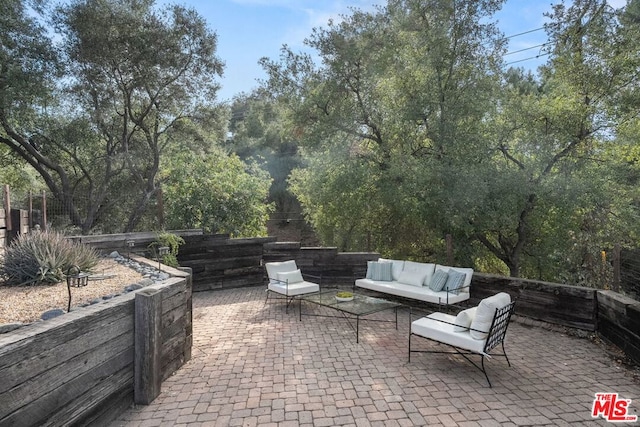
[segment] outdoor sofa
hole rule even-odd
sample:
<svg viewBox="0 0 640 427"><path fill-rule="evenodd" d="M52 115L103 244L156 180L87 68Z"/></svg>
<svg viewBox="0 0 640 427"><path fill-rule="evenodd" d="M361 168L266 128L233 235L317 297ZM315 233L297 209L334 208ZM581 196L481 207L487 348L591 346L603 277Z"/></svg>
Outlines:
<svg viewBox="0 0 640 427"><path fill-rule="evenodd" d="M381 258L376 261L368 261L367 277L355 280L355 286L361 288L410 299L442 305L458 304L469 299L469 291L473 272L472 268L451 267L430 263L422 263L410 261L392 260Z"/></svg>

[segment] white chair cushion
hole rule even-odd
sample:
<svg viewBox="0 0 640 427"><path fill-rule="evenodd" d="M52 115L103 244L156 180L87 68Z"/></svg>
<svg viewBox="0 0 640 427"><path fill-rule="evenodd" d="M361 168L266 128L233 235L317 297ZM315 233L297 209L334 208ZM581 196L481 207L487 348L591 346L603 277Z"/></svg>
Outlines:
<svg viewBox="0 0 640 427"><path fill-rule="evenodd" d="M311 282L304 281L302 282L286 285L283 283L271 283L267 286L269 290L280 294L290 296L294 296L317 292L319 292L319 285Z"/></svg>
<svg viewBox="0 0 640 427"><path fill-rule="evenodd" d="M418 271L409 271L403 270L400 274L397 280L400 283L419 287L423 286L426 275L424 272Z"/></svg>
<svg viewBox="0 0 640 427"><path fill-rule="evenodd" d="M477 353L482 354L484 350L484 341L473 339L468 332L455 333L453 330L454 326L455 316L440 312L436 312L415 321L411 325L411 332L417 335Z"/></svg>
<svg viewBox="0 0 640 427"><path fill-rule="evenodd" d="M484 340L488 335L489 329L493 320L496 310L509 304L511 301L510 294L502 292L483 299L478 306L471 325L470 335L477 340Z"/></svg>
<svg viewBox="0 0 640 427"><path fill-rule="evenodd" d="M277 262L273 262L265 263L265 267L267 271L268 278L269 278L271 283L278 284L278 273L283 272L294 271L298 269L295 260L287 260L289 261Z"/></svg>
<svg viewBox="0 0 640 427"><path fill-rule="evenodd" d="M474 307L460 311L456 317L454 322L455 324L454 329L453 327L454 332L464 332L468 331L471 324L476 313L477 307Z"/></svg>
<svg viewBox="0 0 640 427"><path fill-rule="evenodd" d="M304 281L303 277L300 270L298 269L293 271L279 272L277 274L278 278L280 281L288 283L289 285L302 282Z"/></svg>

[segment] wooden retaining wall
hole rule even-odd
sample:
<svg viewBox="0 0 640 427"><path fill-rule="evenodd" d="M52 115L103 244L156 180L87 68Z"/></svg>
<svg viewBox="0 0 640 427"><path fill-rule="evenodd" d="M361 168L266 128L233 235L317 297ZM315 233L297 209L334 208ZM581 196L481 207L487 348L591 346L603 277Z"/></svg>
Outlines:
<svg viewBox="0 0 640 427"><path fill-rule="evenodd" d="M481 299L499 292L508 292L513 299L517 298L516 313L528 317L546 322L589 331L595 331L597 326L597 306L596 289L508 277L478 273L474 273L470 291L471 304L477 304Z"/></svg>
<svg viewBox="0 0 640 427"><path fill-rule="evenodd" d="M195 235L183 236L185 243L179 250L178 259L180 265L190 268L193 273L193 292L221 289L255 286L264 283L263 278L264 268L262 264L263 250L263 244L275 240L274 238L245 238L231 239L228 235L216 234L214 235Z"/></svg>
<svg viewBox="0 0 640 427"><path fill-rule="evenodd" d="M364 277L366 273L367 261L376 260L381 256L377 253L359 252L340 252L334 247L303 247L297 242L268 242L264 244L263 262L270 262L294 259L304 275L311 280L318 281L324 287L353 286L355 279Z"/></svg>
<svg viewBox="0 0 640 427"><path fill-rule="evenodd" d="M640 302L610 290L597 291L598 311L598 333L624 351L626 355L640 365Z"/></svg>
<svg viewBox="0 0 640 427"><path fill-rule="evenodd" d="M158 336L160 337L158 361L160 379L165 379L191 358L192 326L191 286L188 274L175 270L173 274L182 275L122 296L77 310L49 320L28 325L0 336L0 426L107 425L134 402L137 395L148 386L143 383L134 385L134 379L141 374L134 369L136 362L151 356L136 350L135 305L138 292L158 291L161 306Z"/></svg>

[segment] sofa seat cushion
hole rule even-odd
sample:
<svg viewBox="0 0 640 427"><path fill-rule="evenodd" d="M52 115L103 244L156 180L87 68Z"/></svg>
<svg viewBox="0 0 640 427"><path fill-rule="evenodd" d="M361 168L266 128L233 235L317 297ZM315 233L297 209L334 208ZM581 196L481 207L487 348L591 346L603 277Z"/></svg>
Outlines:
<svg viewBox="0 0 640 427"><path fill-rule="evenodd" d="M413 299L436 304L442 303L455 304L469 299L469 293L461 292L457 295L445 292L435 292L427 286L416 286L404 284L394 281L389 282L381 281L376 281L369 279L357 279L355 282L356 286L362 288L406 298Z"/></svg>
<svg viewBox="0 0 640 427"><path fill-rule="evenodd" d="M274 283L270 282L268 286L269 290L280 294L290 296L294 296L316 292L319 292L320 289L318 284L305 281L296 283L288 284L278 282Z"/></svg>
<svg viewBox="0 0 640 427"><path fill-rule="evenodd" d="M455 316L440 312L436 312L412 322L411 327L411 333L440 342L477 353L483 354L485 341L472 338L469 332L454 332L454 328Z"/></svg>

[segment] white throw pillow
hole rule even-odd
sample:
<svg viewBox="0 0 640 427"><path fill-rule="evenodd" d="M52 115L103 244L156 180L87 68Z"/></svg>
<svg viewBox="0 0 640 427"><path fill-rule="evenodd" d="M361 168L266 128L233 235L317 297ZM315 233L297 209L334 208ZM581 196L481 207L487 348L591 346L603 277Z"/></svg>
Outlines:
<svg viewBox="0 0 640 427"><path fill-rule="evenodd" d="M424 276L424 281L423 286L429 286L435 268L435 264L429 263L424 263L409 261L405 261L403 271L418 272L422 273Z"/></svg>
<svg viewBox="0 0 640 427"><path fill-rule="evenodd" d="M454 328L454 332L464 332L468 331L475 316L476 311L478 307L474 307L460 311L456 317L454 322L455 324Z"/></svg>
<svg viewBox="0 0 640 427"><path fill-rule="evenodd" d="M487 338L489 329L493 320L496 310L509 304L511 301L510 294L502 292L483 299L478 306L473 320L471 324L471 329L470 334L475 339L481 340Z"/></svg>
<svg viewBox="0 0 640 427"><path fill-rule="evenodd" d="M299 283L304 281L303 277L300 270L298 268L297 270L285 272L278 272L278 279L283 282L285 282L289 284Z"/></svg>
<svg viewBox="0 0 640 427"><path fill-rule="evenodd" d="M419 271L405 271L407 270L401 272L397 281L404 284L420 287L422 287L425 279L425 274Z"/></svg>

